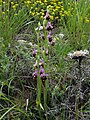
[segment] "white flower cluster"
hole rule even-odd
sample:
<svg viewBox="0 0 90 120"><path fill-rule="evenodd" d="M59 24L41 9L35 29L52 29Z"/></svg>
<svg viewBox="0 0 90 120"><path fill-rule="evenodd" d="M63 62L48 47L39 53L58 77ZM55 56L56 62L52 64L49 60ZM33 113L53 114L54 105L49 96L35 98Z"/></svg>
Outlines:
<svg viewBox="0 0 90 120"><path fill-rule="evenodd" d="M41 27L38 27L34 30L38 31L39 29L39 31L43 30L43 26L39 26Z"/></svg>
<svg viewBox="0 0 90 120"><path fill-rule="evenodd" d="M23 40L18 40L17 42L21 44L24 44L28 42L24 40Z"/></svg>
<svg viewBox="0 0 90 120"><path fill-rule="evenodd" d="M32 42L29 42L25 40L18 40L17 42L21 45L28 45L32 47L37 47L37 45L36 44L32 44Z"/></svg>
<svg viewBox="0 0 90 120"><path fill-rule="evenodd" d="M60 32L59 37L63 39L64 36L65 35L61 33Z"/></svg>
<svg viewBox="0 0 90 120"><path fill-rule="evenodd" d="M74 59L78 59L80 57L87 57L85 56L89 55L89 51L87 50L79 50L81 51L76 51L72 53L69 53L68 56L69 58Z"/></svg>

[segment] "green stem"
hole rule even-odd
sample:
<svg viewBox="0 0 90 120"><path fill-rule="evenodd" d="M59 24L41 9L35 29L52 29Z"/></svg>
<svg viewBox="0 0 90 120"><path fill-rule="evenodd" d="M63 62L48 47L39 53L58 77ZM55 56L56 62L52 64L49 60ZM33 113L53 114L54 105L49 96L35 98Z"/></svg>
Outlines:
<svg viewBox="0 0 90 120"><path fill-rule="evenodd" d="M42 113L40 105L41 104L41 100L42 86L42 82L39 74L39 70L40 56L40 43L41 45L39 35L39 31L37 31L37 35L38 45L38 52L36 58L37 56L37 60L38 66L37 64L38 69L38 73L37 86L37 101L36 99L37 106L39 110L40 119L43 120Z"/></svg>

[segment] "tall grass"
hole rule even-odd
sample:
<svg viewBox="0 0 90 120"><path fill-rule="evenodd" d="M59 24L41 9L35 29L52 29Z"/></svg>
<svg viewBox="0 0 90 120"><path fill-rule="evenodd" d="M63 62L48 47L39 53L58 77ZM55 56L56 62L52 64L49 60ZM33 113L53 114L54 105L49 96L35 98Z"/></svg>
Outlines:
<svg viewBox="0 0 90 120"><path fill-rule="evenodd" d="M21 115L20 116L21 112L24 116L24 118L28 116L26 114L22 109L24 105L23 104L21 109L20 106L17 102L16 103L17 99L13 98L13 95L12 90L14 93L15 88L16 90L15 86L12 85L15 79L15 73L16 61L18 53L16 53L15 48L15 46L14 46L16 42L14 39L16 33L20 32L21 28L23 28L24 25L30 21L30 15L29 17L26 9L25 11L25 7L20 7L20 10L19 7L15 10L12 9L11 1L9 0L7 1L0 1L0 120L3 119L18 119ZM11 114L15 114L14 118L13 115ZM18 88L17 91L19 91ZM21 4L20 2L19 5Z"/></svg>
<svg viewBox="0 0 90 120"><path fill-rule="evenodd" d="M64 0L64 5L67 12L67 17L65 17L64 21L64 25L67 31L70 42L74 47L76 49L82 49L86 47L86 48L90 47L88 45L88 40L90 32L89 33L90 29L90 23L89 25L90 19L89 13L90 9L89 6L89 2L88 0L86 1L81 0L79 1L72 1L74 0L68 1L69 0L65 1Z"/></svg>

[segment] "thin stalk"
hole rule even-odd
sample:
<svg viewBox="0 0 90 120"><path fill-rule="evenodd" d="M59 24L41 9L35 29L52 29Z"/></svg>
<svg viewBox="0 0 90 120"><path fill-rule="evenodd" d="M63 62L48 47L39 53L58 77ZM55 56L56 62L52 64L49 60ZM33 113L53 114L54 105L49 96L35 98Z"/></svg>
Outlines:
<svg viewBox="0 0 90 120"><path fill-rule="evenodd" d="M6 114L7 114L17 106L15 104L14 106L7 110L0 118L0 120L2 120Z"/></svg>
<svg viewBox="0 0 90 120"><path fill-rule="evenodd" d="M75 109L76 115L75 113L76 117L76 120L80 119L78 118L79 114L78 105L78 98L76 98Z"/></svg>
<svg viewBox="0 0 90 120"><path fill-rule="evenodd" d="M37 86L37 91L38 89L37 94L37 102L36 100L37 104L37 105L39 109L39 113L41 120L43 120L42 117L42 113L40 105L41 104L41 100L42 86L42 82L39 74L39 70L40 56L40 43L39 36L39 32L37 32L37 36L38 44L38 53L37 58L38 66L37 64L38 69L38 73Z"/></svg>
<svg viewBox="0 0 90 120"><path fill-rule="evenodd" d="M48 120L47 111L47 103L48 89L48 79L45 80L44 93L44 106L46 113L46 120ZM48 49L48 43L47 34L48 34L46 30L44 30L45 39L44 44L44 50ZM45 62L47 66L46 68L46 66L44 67L45 71L45 74L47 72L48 64L48 60L46 54L45 56L45 52L44 51L43 55Z"/></svg>

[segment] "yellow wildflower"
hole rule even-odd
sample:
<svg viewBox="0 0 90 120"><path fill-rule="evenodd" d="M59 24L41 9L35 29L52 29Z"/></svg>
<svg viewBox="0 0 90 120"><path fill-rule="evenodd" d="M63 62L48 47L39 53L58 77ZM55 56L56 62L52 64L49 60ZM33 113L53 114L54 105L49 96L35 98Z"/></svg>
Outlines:
<svg viewBox="0 0 90 120"><path fill-rule="evenodd" d="M2 12L2 14L5 14L5 12Z"/></svg>
<svg viewBox="0 0 90 120"><path fill-rule="evenodd" d="M30 1L27 1L27 4L30 4Z"/></svg>
<svg viewBox="0 0 90 120"><path fill-rule="evenodd" d="M50 19L53 20L55 18L52 16L50 16Z"/></svg>
<svg viewBox="0 0 90 120"><path fill-rule="evenodd" d="M56 5L56 3L52 3L55 5Z"/></svg>
<svg viewBox="0 0 90 120"><path fill-rule="evenodd" d="M54 12L50 13L53 15L56 13Z"/></svg>
<svg viewBox="0 0 90 120"><path fill-rule="evenodd" d="M44 0L44 2L47 2L47 0Z"/></svg>
<svg viewBox="0 0 90 120"><path fill-rule="evenodd" d="M64 17L66 15L62 14L61 16Z"/></svg>
<svg viewBox="0 0 90 120"><path fill-rule="evenodd" d="M5 10L8 12L9 12L9 10Z"/></svg>
<svg viewBox="0 0 90 120"><path fill-rule="evenodd" d="M35 14L34 12L31 13L33 17Z"/></svg>
<svg viewBox="0 0 90 120"><path fill-rule="evenodd" d="M14 5L11 7L14 9L16 9L16 6Z"/></svg>
<svg viewBox="0 0 90 120"><path fill-rule="evenodd" d="M58 6L60 4L62 4L62 2L58 2Z"/></svg>
<svg viewBox="0 0 90 120"><path fill-rule="evenodd" d="M15 4L16 8L18 5L19 4Z"/></svg>
<svg viewBox="0 0 90 120"><path fill-rule="evenodd" d="M44 15L43 11L42 14L41 12L42 16Z"/></svg>
<svg viewBox="0 0 90 120"><path fill-rule="evenodd" d="M6 2L3 2L4 5Z"/></svg>
<svg viewBox="0 0 90 120"><path fill-rule="evenodd" d="M15 13L14 16L17 16L19 14Z"/></svg>
<svg viewBox="0 0 90 120"><path fill-rule="evenodd" d="M85 22L88 23L89 23L89 19L86 19Z"/></svg>
<svg viewBox="0 0 90 120"><path fill-rule="evenodd" d="M64 9L62 6L61 10L63 11Z"/></svg>
<svg viewBox="0 0 90 120"><path fill-rule="evenodd" d="M61 6L56 6L56 9L59 9L60 7Z"/></svg>
<svg viewBox="0 0 90 120"><path fill-rule="evenodd" d="M14 2L11 2L11 5L14 5Z"/></svg>
<svg viewBox="0 0 90 120"><path fill-rule="evenodd" d="M45 17L41 16L40 18L43 19Z"/></svg>
<svg viewBox="0 0 90 120"><path fill-rule="evenodd" d="M60 17L56 16L55 19L58 19Z"/></svg>

